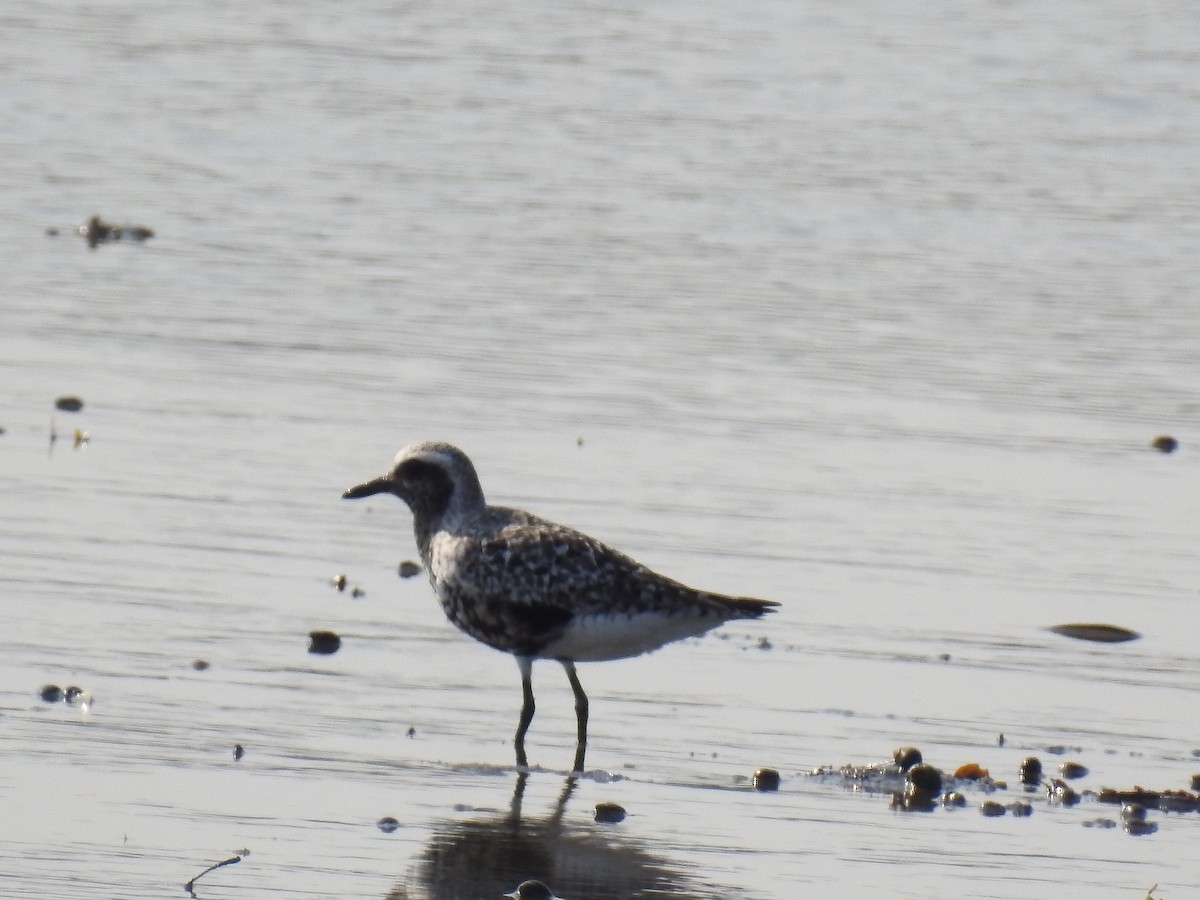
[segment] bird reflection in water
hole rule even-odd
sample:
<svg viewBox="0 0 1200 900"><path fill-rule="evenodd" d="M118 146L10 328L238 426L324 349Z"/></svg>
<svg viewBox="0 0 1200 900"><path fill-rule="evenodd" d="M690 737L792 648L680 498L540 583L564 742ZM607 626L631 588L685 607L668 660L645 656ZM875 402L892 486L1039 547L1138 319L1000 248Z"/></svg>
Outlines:
<svg viewBox="0 0 1200 900"><path fill-rule="evenodd" d="M437 830L415 867L413 876L394 887L385 900L476 900L511 896L514 886L533 879L549 885L556 896L568 900L607 900L656 896L717 897L720 893L695 884L679 872L668 859L652 854L628 836L593 822L590 816L578 818L580 824L571 824L565 816L568 801L576 788L577 777L568 777L549 816L534 818L522 813L523 798L529 774L520 772L509 811L446 823Z"/></svg>

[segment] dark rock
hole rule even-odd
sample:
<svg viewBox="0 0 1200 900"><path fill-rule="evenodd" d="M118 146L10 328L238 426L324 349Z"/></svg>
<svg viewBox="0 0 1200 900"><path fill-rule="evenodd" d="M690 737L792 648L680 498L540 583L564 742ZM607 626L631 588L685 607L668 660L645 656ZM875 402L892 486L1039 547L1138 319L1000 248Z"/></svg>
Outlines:
<svg viewBox="0 0 1200 900"><path fill-rule="evenodd" d="M336 633L329 631L314 631L309 634L310 640L308 652L315 654L326 655L336 653L341 645L341 639Z"/></svg>
<svg viewBox="0 0 1200 900"><path fill-rule="evenodd" d="M50 684L43 687L40 692L40 698L44 701L50 703L56 703L63 700L63 690L56 685Z"/></svg>
<svg viewBox="0 0 1200 900"><path fill-rule="evenodd" d="M1087 767L1076 762L1068 761L1060 764L1060 775L1066 779L1073 780L1085 777L1088 773Z"/></svg>
<svg viewBox="0 0 1200 900"><path fill-rule="evenodd" d="M1151 443L1152 447L1160 452L1168 454L1174 452L1178 447L1178 441L1173 437L1166 435L1161 435L1154 438Z"/></svg>
<svg viewBox="0 0 1200 900"><path fill-rule="evenodd" d="M777 791L780 787L781 779L778 771L770 768L762 768L755 772L752 779L752 785L754 789L763 792Z"/></svg>
<svg viewBox="0 0 1200 900"><path fill-rule="evenodd" d="M1042 778L1043 768L1040 760L1036 757L1027 757L1020 765L1019 771L1021 784L1030 785L1036 785L1040 784Z"/></svg>
<svg viewBox="0 0 1200 900"><path fill-rule="evenodd" d="M903 771L907 771L914 766L923 762L922 752L914 747L906 746L895 749L893 753L893 759L896 765Z"/></svg>
<svg viewBox="0 0 1200 900"><path fill-rule="evenodd" d="M55 408L61 411L72 412L78 412L83 409L84 403L79 397L73 396L63 396L55 399Z"/></svg>
<svg viewBox="0 0 1200 900"><path fill-rule="evenodd" d="M615 803L604 802L596 804L594 815L595 822L602 824L615 824L623 821L626 816L626 811L623 807Z"/></svg>

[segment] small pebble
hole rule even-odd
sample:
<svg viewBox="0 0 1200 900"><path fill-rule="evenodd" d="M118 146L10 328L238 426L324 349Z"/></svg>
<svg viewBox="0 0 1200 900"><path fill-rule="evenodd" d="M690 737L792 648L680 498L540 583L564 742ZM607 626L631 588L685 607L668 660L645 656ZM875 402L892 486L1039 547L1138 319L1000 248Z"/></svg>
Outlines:
<svg viewBox="0 0 1200 900"><path fill-rule="evenodd" d="M1121 810L1121 816L1123 820L1127 822L1134 821L1144 821L1146 817L1146 810L1142 805L1133 803L1124 804Z"/></svg>
<svg viewBox="0 0 1200 900"><path fill-rule="evenodd" d="M341 645L341 639L336 633L329 631L314 631L309 634L310 641L308 653L327 655L337 652Z"/></svg>
<svg viewBox="0 0 1200 900"><path fill-rule="evenodd" d="M923 758L920 750L914 747L907 746L896 748L893 752L893 762L903 771L907 771L916 765L922 763Z"/></svg>
<svg viewBox="0 0 1200 900"><path fill-rule="evenodd" d="M1194 774L1191 778L1191 787L1190 785L1192 791L1200 791L1200 774Z"/></svg>
<svg viewBox="0 0 1200 900"><path fill-rule="evenodd" d="M1068 761L1061 764L1060 769L1060 775L1064 778L1073 780L1085 777L1088 773L1087 767L1076 762Z"/></svg>
<svg viewBox="0 0 1200 900"><path fill-rule="evenodd" d="M55 404L57 410L71 412L80 412L85 404L79 397L71 396L63 396L56 399Z"/></svg>
<svg viewBox="0 0 1200 900"><path fill-rule="evenodd" d="M942 787L942 774L937 768L931 765L920 763L909 769L906 776L909 791L923 794L931 797L940 794Z"/></svg>
<svg viewBox="0 0 1200 900"><path fill-rule="evenodd" d="M415 727L410 727L405 735L410 739L415 738L417 733Z"/></svg>
<svg viewBox="0 0 1200 900"><path fill-rule="evenodd" d="M1036 757L1027 757L1020 765L1019 771L1021 782L1026 785L1038 785L1041 781L1043 770L1040 760Z"/></svg>
<svg viewBox="0 0 1200 900"><path fill-rule="evenodd" d="M1008 810L1003 804L991 800L983 801L980 806L980 810L981 814L987 817L995 817L1004 816Z"/></svg>
<svg viewBox="0 0 1200 900"><path fill-rule="evenodd" d="M1178 447L1178 441L1173 437L1166 435L1161 435L1154 438L1151 443L1152 447L1160 452L1168 454L1174 452Z"/></svg>
<svg viewBox="0 0 1200 900"><path fill-rule="evenodd" d="M83 689L76 686L69 686L63 690L63 699L69 704L75 703L84 693Z"/></svg>
<svg viewBox="0 0 1200 900"><path fill-rule="evenodd" d="M40 694L40 698L47 703L55 703L60 702L63 698L63 690L56 685L50 684L42 688Z"/></svg>
<svg viewBox="0 0 1200 900"><path fill-rule="evenodd" d="M602 824L614 824L622 822L626 816L626 811L623 807L615 803L604 802L596 804L594 815L595 822Z"/></svg>
<svg viewBox="0 0 1200 900"><path fill-rule="evenodd" d="M1032 815L1033 808L1029 803L1021 801L1014 801L1006 807L1015 817L1027 817Z"/></svg>
<svg viewBox="0 0 1200 900"><path fill-rule="evenodd" d="M764 636L759 638L758 645L758 649L765 650L770 650L774 648L771 642L767 637Z"/></svg>
<svg viewBox="0 0 1200 900"><path fill-rule="evenodd" d="M762 768L755 772L752 779L752 785L754 789L763 792L777 791L779 789L781 780L778 771L770 768Z"/></svg>
<svg viewBox="0 0 1200 900"><path fill-rule="evenodd" d="M365 596L365 591L359 587L355 586L351 591L351 597L357 599Z"/></svg>
<svg viewBox="0 0 1200 900"><path fill-rule="evenodd" d="M235 761L239 761L244 757L245 751L242 745L236 744L233 752L233 756Z"/></svg>
<svg viewBox="0 0 1200 900"><path fill-rule="evenodd" d="M210 663L203 659L197 659L192 662L191 667L197 671L205 671L210 667Z"/></svg>
<svg viewBox="0 0 1200 900"><path fill-rule="evenodd" d="M961 792L955 791L951 791L942 796L942 802L943 806L954 808L958 808L965 807L967 803L967 799Z"/></svg>
<svg viewBox="0 0 1200 900"><path fill-rule="evenodd" d="M1127 834L1138 836L1152 834L1157 832L1158 828L1157 824L1149 821L1126 821L1124 824L1124 829Z"/></svg>
<svg viewBox="0 0 1200 900"><path fill-rule="evenodd" d="M386 816L377 821L377 827L386 834L390 834L397 830L400 826L398 820L390 816Z"/></svg>
<svg viewBox="0 0 1200 900"><path fill-rule="evenodd" d="M905 788L903 793L894 793L891 805L892 809L901 809L905 811L919 811L926 812L934 810L942 790L942 774L936 767L921 762L909 769L905 775Z"/></svg>
<svg viewBox="0 0 1200 900"><path fill-rule="evenodd" d="M347 576L344 574L338 574L331 582L340 593L345 590L347 583Z"/></svg>
<svg viewBox="0 0 1200 900"><path fill-rule="evenodd" d="M1072 806L1078 803L1080 799L1080 795L1073 789L1060 779L1055 779L1048 785L1049 797L1051 802L1057 803L1067 806Z"/></svg>
<svg viewBox="0 0 1200 900"><path fill-rule="evenodd" d="M399 563L398 573L401 578L411 578L419 574L422 570L422 566L411 560L406 560Z"/></svg>

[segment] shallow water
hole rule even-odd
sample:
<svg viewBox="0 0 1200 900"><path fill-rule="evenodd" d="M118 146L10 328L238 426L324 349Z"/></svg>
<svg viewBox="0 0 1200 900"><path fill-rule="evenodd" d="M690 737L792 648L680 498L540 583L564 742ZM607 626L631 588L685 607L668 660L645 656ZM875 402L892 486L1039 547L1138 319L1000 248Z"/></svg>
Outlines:
<svg viewBox="0 0 1200 900"><path fill-rule="evenodd" d="M806 777L816 765L873 762L910 743L946 770L976 761L1011 785L1025 756L1089 766L1080 788L1185 788L1200 769L1196 679L1198 322L1196 315L1200 22L1187 4L923 5L811 9L780 3L694 6L390 4L161 7L120 2L3 11L7 262L0 316L0 449L6 486L0 527L6 651L0 658L1 894L11 897L159 897L236 852L249 855L196 881L198 896L487 897L539 876L565 897L793 897L797 886L847 896L1010 898L1175 896L1193 887L1197 815L1150 814L1161 828L1144 838L1086 824L1117 812L1090 799L1068 810L1033 794L1031 818L892 812L889 798ZM511 738L521 697L515 665L452 631L421 578L399 580L396 564L415 555L408 514L396 501L340 502L343 488L382 471L401 444L432 436L456 441L474 457L489 497L574 524L689 584L782 601L781 613L631 661L580 669L592 702L590 773L565 796L574 729L570 690L556 664L535 667L539 711L528 741L533 771L515 817ZM88 246L70 231L92 214L156 230L147 243ZM1144 637L1122 646L1074 642L1045 629L1088 620L1126 626ZM91 692L89 709L37 699L47 682ZM340 632L342 651L325 658L305 652L311 629ZM753 792L748 778L763 765L784 775L779 793ZM602 800L630 810L619 826L591 822ZM1148 449L1160 432L1182 441L1171 456ZM85 399L77 415L52 408L63 393ZM339 572L366 594L356 599L329 584Z"/></svg>

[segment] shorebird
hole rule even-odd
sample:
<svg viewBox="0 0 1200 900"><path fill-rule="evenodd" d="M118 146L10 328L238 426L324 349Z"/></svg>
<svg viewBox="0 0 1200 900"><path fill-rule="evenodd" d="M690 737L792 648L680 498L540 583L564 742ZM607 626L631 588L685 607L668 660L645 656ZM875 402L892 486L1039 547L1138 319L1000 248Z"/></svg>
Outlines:
<svg viewBox="0 0 1200 900"><path fill-rule="evenodd" d="M702 634L731 619L757 619L779 605L772 601L698 591L659 574L589 536L521 510L487 504L472 461L460 449L443 442L419 442L401 449L387 474L346 490L342 497L351 500L390 492L405 502L412 512L417 546L434 591L451 623L487 646L515 655L521 675L523 703L514 743L518 768L528 769L524 740L535 711L531 669L535 659L554 659L563 666L575 697L578 736L573 771L583 771L587 739L588 701L574 664L634 657L682 638Z"/></svg>

